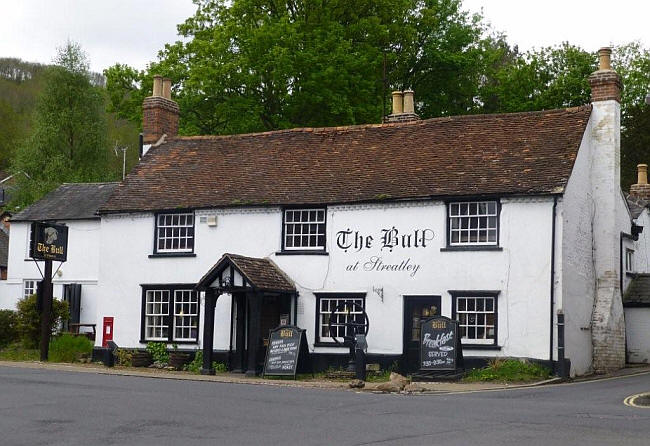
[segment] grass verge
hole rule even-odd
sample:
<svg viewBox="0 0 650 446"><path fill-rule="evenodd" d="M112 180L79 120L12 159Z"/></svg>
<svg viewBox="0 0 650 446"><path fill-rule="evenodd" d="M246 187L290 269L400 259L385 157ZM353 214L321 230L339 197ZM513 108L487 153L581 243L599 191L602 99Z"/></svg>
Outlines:
<svg viewBox="0 0 650 446"><path fill-rule="evenodd" d="M491 361L487 367L470 371L463 380L465 382L526 382L537 381L550 378L551 371L547 368L538 364L510 359L497 359Z"/></svg>

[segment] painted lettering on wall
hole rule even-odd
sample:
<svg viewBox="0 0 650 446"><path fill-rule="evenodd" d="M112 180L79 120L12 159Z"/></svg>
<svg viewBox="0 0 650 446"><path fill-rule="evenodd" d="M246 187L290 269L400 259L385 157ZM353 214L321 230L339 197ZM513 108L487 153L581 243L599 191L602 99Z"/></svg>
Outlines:
<svg viewBox="0 0 650 446"><path fill-rule="evenodd" d="M429 241L433 240L434 236L434 231L430 229L418 229L405 233L401 233L398 229L394 227L381 229L379 234L377 234L378 244L381 250L387 250L390 252L397 248L426 248ZM351 250L358 252L365 249L372 249L375 245L375 237L352 230L348 229L337 232L336 239L337 247L347 252Z"/></svg>
<svg viewBox="0 0 650 446"><path fill-rule="evenodd" d="M379 254L371 256L364 260L357 261L346 266L346 271L353 272L361 271L374 272L407 272L413 278L421 268L421 265L413 262L411 257L402 258L397 260L385 257L407 249L423 249L429 246L435 235L433 230L428 228L401 232L396 226L388 228L381 229L373 235L350 229L338 231L336 235L336 246L345 252L360 252L373 249Z"/></svg>

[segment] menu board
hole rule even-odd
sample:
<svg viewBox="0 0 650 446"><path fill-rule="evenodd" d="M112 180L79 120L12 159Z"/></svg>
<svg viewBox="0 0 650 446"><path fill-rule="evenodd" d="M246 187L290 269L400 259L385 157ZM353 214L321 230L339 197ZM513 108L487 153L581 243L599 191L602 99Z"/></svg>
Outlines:
<svg viewBox="0 0 650 446"><path fill-rule="evenodd" d="M421 326L420 347L420 370L425 371L448 370L454 370L458 369L458 357L462 358L461 345L458 335L458 322L442 316L436 316L422 322Z"/></svg>
<svg viewBox="0 0 650 446"><path fill-rule="evenodd" d="M303 346L304 330L298 328L293 326L282 326L270 331L268 344L264 367L264 375L295 375L296 373L301 352L301 347L306 348L306 340Z"/></svg>

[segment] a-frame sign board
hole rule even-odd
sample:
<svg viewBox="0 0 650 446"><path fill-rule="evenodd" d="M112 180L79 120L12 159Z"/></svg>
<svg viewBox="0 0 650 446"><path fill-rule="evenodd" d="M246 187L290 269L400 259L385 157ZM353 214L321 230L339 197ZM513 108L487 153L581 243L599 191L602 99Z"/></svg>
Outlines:
<svg viewBox="0 0 650 446"><path fill-rule="evenodd" d="M412 376L415 380L447 379L459 379L464 373L464 363L461 340L459 335L458 322L443 316L435 316L425 320L421 323L420 340L420 364L419 371Z"/></svg>
<svg viewBox="0 0 650 446"><path fill-rule="evenodd" d="M294 326L281 326L269 332L269 340L264 365L263 375L292 376L295 378L297 373L313 373L311 365L306 337L306 331Z"/></svg>

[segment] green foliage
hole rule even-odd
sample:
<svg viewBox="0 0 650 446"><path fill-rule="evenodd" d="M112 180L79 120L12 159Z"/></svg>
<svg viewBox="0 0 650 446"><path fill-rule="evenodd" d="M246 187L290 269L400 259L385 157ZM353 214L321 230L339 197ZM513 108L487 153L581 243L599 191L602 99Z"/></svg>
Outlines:
<svg viewBox="0 0 650 446"><path fill-rule="evenodd" d="M36 295L32 295L21 299L17 303L17 308L15 324L16 332L25 348L38 348L40 340L40 315L37 311L36 304ZM59 300L55 298L52 303L52 309L50 318L52 334L56 332L61 323L69 319L69 311L67 302Z"/></svg>
<svg viewBox="0 0 650 446"><path fill-rule="evenodd" d="M203 364L203 352L199 349L195 354L194 359L189 363L184 365L183 368L184 371L188 371L195 374L200 374ZM227 372L227 368L226 364L220 362L212 361L212 367L216 373L223 373Z"/></svg>
<svg viewBox="0 0 650 446"><path fill-rule="evenodd" d="M14 343L1 350L0 348L0 360L11 361L38 361L40 356L39 350L31 348L26 348L20 343Z"/></svg>
<svg viewBox="0 0 650 446"><path fill-rule="evenodd" d="M16 319L16 313L11 310L0 310L0 348L4 347L15 341L17 337L15 329Z"/></svg>
<svg viewBox="0 0 650 446"><path fill-rule="evenodd" d="M126 349L118 348L115 352L115 356L117 365L128 367L132 367L132 361L133 355L132 351Z"/></svg>
<svg viewBox="0 0 650 446"><path fill-rule="evenodd" d="M146 350L150 353L152 358L154 362L163 363L169 363L169 354L167 350L166 344L161 342L148 342L147 345Z"/></svg>
<svg viewBox="0 0 650 446"><path fill-rule="evenodd" d="M551 374L549 369L538 364L525 361L506 359L495 359L490 361L487 367L480 369L475 369L469 372L463 380L470 382L483 381L512 382L521 382L548 379Z"/></svg>
<svg viewBox="0 0 650 446"><path fill-rule="evenodd" d="M86 336L77 336L67 333L58 336L51 340L49 348L49 361L54 362L65 362L70 363L79 361L82 355L87 355L91 353L93 348L93 342L89 340Z"/></svg>

